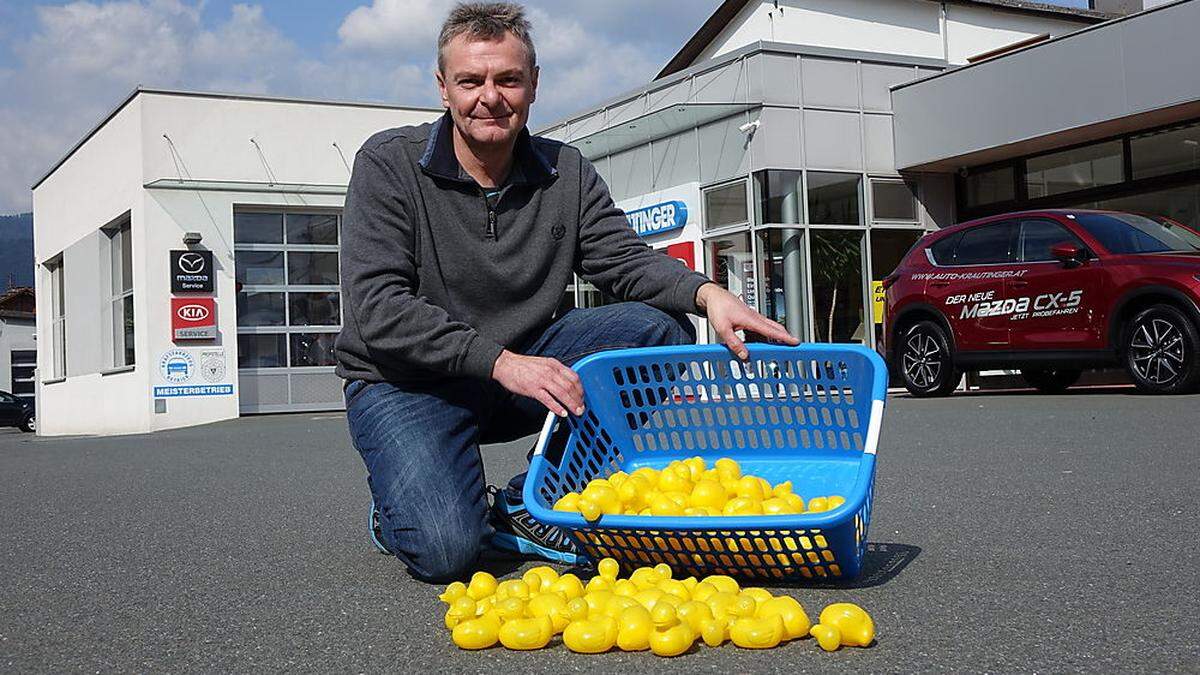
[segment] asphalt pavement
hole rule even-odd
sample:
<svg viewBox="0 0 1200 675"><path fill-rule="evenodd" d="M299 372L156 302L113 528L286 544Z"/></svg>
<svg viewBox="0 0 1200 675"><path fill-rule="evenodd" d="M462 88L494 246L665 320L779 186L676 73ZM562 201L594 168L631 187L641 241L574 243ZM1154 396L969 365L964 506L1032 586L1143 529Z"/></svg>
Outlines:
<svg viewBox="0 0 1200 675"><path fill-rule="evenodd" d="M573 672L631 670L685 672L932 671L1195 671L1200 665L1200 570L1195 551L1200 528L1195 506L1200 496L1200 397L1146 397L1120 388L1079 390L1058 396L1017 393L967 394L941 400L890 399L884 421L867 573L847 588L788 588L814 618L829 601L856 601L875 617L879 637L874 647L824 654L810 638L767 651L701 647L670 661L646 653L579 656L559 646L537 652L460 652L449 641L436 588L412 581L394 559L375 553L365 534L367 496L362 463L350 447L342 414L269 415L143 436L53 439L0 429L0 670L14 672L140 671ZM528 441L484 449L489 478L500 483L522 467ZM496 574L513 575L533 564L495 558L485 563Z"/></svg>

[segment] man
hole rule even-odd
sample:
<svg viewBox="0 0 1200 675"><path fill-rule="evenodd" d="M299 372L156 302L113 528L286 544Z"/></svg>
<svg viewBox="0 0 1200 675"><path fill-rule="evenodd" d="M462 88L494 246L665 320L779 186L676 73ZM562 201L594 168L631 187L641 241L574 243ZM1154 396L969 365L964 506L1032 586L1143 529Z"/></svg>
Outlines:
<svg viewBox="0 0 1200 675"><path fill-rule="evenodd" d="M696 336L685 312L704 313L727 345L743 359L747 351L733 331L747 329L778 341L797 342L782 327L755 313L730 293L676 261L647 247L629 226L593 167L573 147L531 136L525 128L539 75L529 26L520 7L509 3L471 3L456 5L440 32L437 80L446 114L435 123L383 131L369 138L357 154L346 199L342 252L343 328L336 342L339 375L346 380L345 394L350 435L366 466L373 500L371 531L377 547L400 558L418 580L443 581L468 573L481 549L488 544L572 562L572 546L560 533L533 526L519 503L520 477L496 497L490 516L478 444L516 439L537 431L547 414L583 414L581 381L568 366L587 354L611 348L690 343ZM575 272L624 303L554 315L564 289Z"/></svg>

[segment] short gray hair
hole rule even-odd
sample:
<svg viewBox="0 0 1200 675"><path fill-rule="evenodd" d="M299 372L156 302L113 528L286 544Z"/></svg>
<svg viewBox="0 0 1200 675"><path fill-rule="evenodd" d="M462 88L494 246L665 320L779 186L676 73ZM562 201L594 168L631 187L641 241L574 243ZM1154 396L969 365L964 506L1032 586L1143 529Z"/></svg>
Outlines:
<svg viewBox="0 0 1200 675"><path fill-rule="evenodd" d="M478 40L502 40L505 33L511 33L523 42L527 50L531 70L536 67L536 55L531 36L532 25L525 17L524 8L516 3L506 2L460 2L451 11L442 27L438 42L438 72L444 71L444 50L447 44L457 36L465 34L468 38Z"/></svg>

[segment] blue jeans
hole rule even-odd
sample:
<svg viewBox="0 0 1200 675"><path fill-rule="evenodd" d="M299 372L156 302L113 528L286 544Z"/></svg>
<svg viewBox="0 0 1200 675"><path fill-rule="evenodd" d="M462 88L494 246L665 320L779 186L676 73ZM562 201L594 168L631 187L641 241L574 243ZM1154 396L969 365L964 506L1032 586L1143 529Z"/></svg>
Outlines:
<svg viewBox="0 0 1200 675"><path fill-rule="evenodd" d="M469 572L491 535L479 444L512 441L540 430L548 411L536 400L511 394L493 381L448 377L443 380L418 386L352 381L344 389L350 435L368 470L368 484L381 517L383 543L420 580L440 582L462 577ZM693 343L696 335L691 323L639 302L628 302L596 308L571 310L548 328L523 354L555 358L569 366L586 355L607 349Z"/></svg>

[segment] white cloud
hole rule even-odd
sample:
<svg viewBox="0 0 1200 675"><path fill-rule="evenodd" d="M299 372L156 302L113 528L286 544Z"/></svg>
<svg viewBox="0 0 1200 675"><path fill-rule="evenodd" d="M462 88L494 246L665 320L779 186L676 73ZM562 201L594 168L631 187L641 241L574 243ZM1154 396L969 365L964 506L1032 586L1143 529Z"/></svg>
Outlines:
<svg viewBox="0 0 1200 675"><path fill-rule="evenodd" d="M369 50L392 53L407 52L435 43L440 27L452 4L449 0L373 0L372 5L358 7L349 14L339 28L338 35L344 48L354 50Z"/></svg>
<svg viewBox="0 0 1200 675"><path fill-rule="evenodd" d="M257 4L239 4L214 24L206 25L201 10L204 0L77 0L64 5L38 7L34 32L9 41L20 64L0 71L0 85L7 95L0 101L0 214L30 208L29 186L136 85L439 106L434 79L436 36L453 0L374 0L349 12L324 49L302 48L272 24ZM542 69L538 101L533 108L533 127L557 119L647 81L676 46L647 38L655 30L640 20L631 26L629 16L679 21L671 12L697 0L671 0L642 6L638 0L612 0L608 4L584 0L529 0L528 8Z"/></svg>

